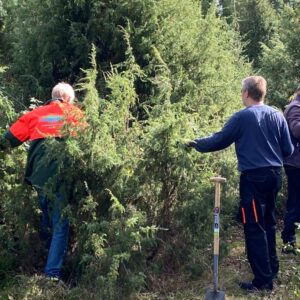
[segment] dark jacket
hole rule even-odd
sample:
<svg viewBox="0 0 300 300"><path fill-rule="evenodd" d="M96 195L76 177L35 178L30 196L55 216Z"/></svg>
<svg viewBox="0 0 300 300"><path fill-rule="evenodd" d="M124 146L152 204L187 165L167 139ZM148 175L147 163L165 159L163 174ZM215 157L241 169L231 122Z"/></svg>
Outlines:
<svg viewBox="0 0 300 300"><path fill-rule="evenodd" d="M291 102L287 107L284 113L286 119L288 124L291 137L292 141L293 144L295 149L292 155L284 159L284 165L286 166L290 166L298 168L300 168L300 96L297 96L294 101Z"/></svg>
<svg viewBox="0 0 300 300"><path fill-rule="evenodd" d="M9 147L16 147L27 141L31 142L28 153L27 162L25 173L25 181L37 188L42 189L49 180L57 173L58 163L56 157L51 154L51 159L45 159L50 154L47 154L47 149L46 138L51 137L55 138L59 141L62 141L62 130L65 125L71 125L71 134L75 132L77 127L81 125L80 119L82 119L83 115L82 111L74 105L58 101L52 101L45 105L37 108L32 111L26 113L17 120L0 140L0 150L4 150Z"/></svg>

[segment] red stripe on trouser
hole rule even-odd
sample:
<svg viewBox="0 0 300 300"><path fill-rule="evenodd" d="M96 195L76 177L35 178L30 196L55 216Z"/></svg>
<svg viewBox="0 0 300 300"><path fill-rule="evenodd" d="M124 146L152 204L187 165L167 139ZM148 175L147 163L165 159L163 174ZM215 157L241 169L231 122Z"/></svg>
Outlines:
<svg viewBox="0 0 300 300"><path fill-rule="evenodd" d="M243 207L241 208L242 214L243 225L244 224L246 224L246 220L245 211Z"/></svg>
<svg viewBox="0 0 300 300"><path fill-rule="evenodd" d="M258 219L256 207L255 200L253 197L252 202L252 206L254 214L256 224L257 222L258 224Z"/></svg>

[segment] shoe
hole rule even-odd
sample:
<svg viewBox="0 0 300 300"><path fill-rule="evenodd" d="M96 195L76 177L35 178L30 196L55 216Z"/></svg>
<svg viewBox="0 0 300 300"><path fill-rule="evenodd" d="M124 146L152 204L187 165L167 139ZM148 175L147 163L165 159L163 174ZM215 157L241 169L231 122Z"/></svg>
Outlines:
<svg viewBox="0 0 300 300"><path fill-rule="evenodd" d="M291 254L298 255L296 254L300 253L300 250L295 242L286 242L288 243L284 243L282 249L282 253L285 254Z"/></svg>
<svg viewBox="0 0 300 300"><path fill-rule="evenodd" d="M57 277L52 276L40 275L37 282L41 288L57 286L65 288L67 288L67 286L62 280Z"/></svg>
<svg viewBox="0 0 300 300"><path fill-rule="evenodd" d="M249 282L240 282L239 284L240 288L247 291L248 292L257 292L265 290L271 291L273 288L273 284L272 282L264 284L259 286L255 286L253 283Z"/></svg>
<svg viewBox="0 0 300 300"><path fill-rule="evenodd" d="M45 280L51 285L55 285L60 286L64 288L67 288L67 285L64 283L65 282L58 277L54 276L46 276L48 275L44 276Z"/></svg>
<svg viewBox="0 0 300 300"><path fill-rule="evenodd" d="M61 280L57 277L51 276L47 276L48 280L55 283L59 283Z"/></svg>

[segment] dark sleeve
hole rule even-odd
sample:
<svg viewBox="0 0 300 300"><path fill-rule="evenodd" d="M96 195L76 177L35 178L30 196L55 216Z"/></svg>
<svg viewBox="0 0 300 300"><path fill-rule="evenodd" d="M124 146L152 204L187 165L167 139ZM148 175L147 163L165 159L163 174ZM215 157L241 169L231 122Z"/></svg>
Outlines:
<svg viewBox="0 0 300 300"><path fill-rule="evenodd" d="M287 116L286 118L291 132L294 137L296 138L300 138L300 106L296 105L295 105L288 111Z"/></svg>
<svg viewBox="0 0 300 300"><path fill-rule="evenodd" d="M281 137L282 136L281 146L283 157L287 157L291 155L293 153L294 149L294 147L292 143L288 127L287 121L283 118L282 127Z"/></svg>
<svg viewBox="0 0 300 300"><path fill-rule="evenodd" d="M238 139L240 134L239 117L236 113L228 121L224 126L222 130L207 137L196 139L195 142L196 142L195 149L200 152L208 152L217 151L225 148L229 146L233 143Z"/></svg>
<svg viewBox="0 0 300 300"><path fill-rule="evenodd" d="M10 131L8 131L1 137L0 138L0 151L3 151L9 148L13 148L18 146L22 144L22 142L17 139Z"/></svg>
<svg viewBox="0 0 300 300"><path fill-rule="evenodd" d="M0 151L3 151L11 147L9 140L5 138L5 135L4 135L0 137Z"/></svg>
<svg viewBox="0 0 300 300"><path fill-rule="evenodd" d="M29 139L29 118L30 112L29 112L20 117L9 129L1 138L0 136L0 150L5 150L8 148L13 148L18 146Z"/></svg>

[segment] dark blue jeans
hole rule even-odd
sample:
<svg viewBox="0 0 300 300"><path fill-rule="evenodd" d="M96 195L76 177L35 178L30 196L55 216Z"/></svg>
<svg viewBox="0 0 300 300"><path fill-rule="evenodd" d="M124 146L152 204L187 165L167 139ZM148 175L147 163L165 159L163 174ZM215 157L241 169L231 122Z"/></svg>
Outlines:
<svg viewBox="0 0 300 300"><path fill-rule="evenodd" d="M61 212L64 203L64 199L60 194L56 194L55 199L51 200L46 196L42 190L36 188L38 195L39 203L42 213L41 217L40 238L45 244L48 249L48 256L46 265L44 269L45 276L60 278L60 273L63 263L65 255L67 249L69 230L69 222L67 218L62 216Z"/></svg>
<svg viewBox="0 0 300 300"><path fill-rule="evenodd" d="M286 211L284 219L284 228L281 235L282 239L284 243L292 242L296 242L295 231L296 228L295 223L300 221L300 168L285 167L285 171L287 176L288 184L288 196L286 206Z"/></svg>
<svg viewBox="0 0 300 300"><path fill-rule="evenodd" d="M275 202L277 194L281 187L282 177L281 172L281 168L261 168L242 172L240 179L240 202L244 227L245 240L248 259L254 275L253 284L258 287L264 284L271 282L274 275L278 272L279 264L276 252L276 230L275 207Z"/></svg>

